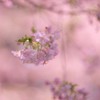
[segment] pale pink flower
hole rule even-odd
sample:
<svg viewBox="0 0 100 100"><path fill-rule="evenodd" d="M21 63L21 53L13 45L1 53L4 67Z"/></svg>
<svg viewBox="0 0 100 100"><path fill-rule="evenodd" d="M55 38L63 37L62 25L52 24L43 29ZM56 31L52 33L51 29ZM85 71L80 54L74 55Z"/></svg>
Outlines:
<svg viewBox="0 0 100 100"><path fill-rule="evenodd" d="M24 58L32 58L34 56L35 52L35 50L29 49L25 49L21 51L21 56L22 54Z"/></svg>
<svg viewBox="0 0 100 100"><path fill-rule="evenodd" d="M38 42L39 42L43 45L44 45L51 40L49 38L44 32L36 32L35 35L35 41Z"/></svg>
<svg viewBox="0 0 100 100"><path fill-rule="evenodd" d="M50 49L47 51L47 54L46 59L49 60L53 59L55 55L55 51Z"/></svg>
<svg viewBox="0 0 100 100"><path fill-rule="evenodd" d="M50 34L52 30L53 29L49 26L50 27L45 27L47 31L48 34Z"/></svg>
<svg viewBox="0 0 100 100"><path fill-rule="evenodd" d="M11 51L11 54L12 52L14 56L19 57L21 56L21 52L19 51Z"/></svg>
<svg viewBox="0 0 100 100"><path fill-rule="evenodd" d="M20 55L18 57L25 63L32 63L33 61L34 56L35 52L34 50L29 49L25 49L21 51L20 50Z"/></svg>
<svg viewBox="0 0 100 100"><path fill-rule="evenodd" d="M37 54L37 59L40 61L44 61L45 57L46 57L46 53L42 51L38 51Z"/></svg>
<svg viewBox="0 0 100 100"><path fill-rule="evenodd" d="M54 41L60 38L60 33L59 35L60 31L58 30L54 32L53 31L51 38L53 41Z"/></svg>
<svg viewBox="0 0 100 100"><path fill-rule="evenodd" d="M50 47L50 49L56 50L58 45L56 42L55 44L53 43Z"/></svg>
<svg viewBox="0 0 100 100"><path fill-rule="evenodd" d="M68 84L69 85L67 85L64 87L68 90L72 88L72 86Z"/></svg>
<svg viewBox="0 0 100 100"><path fill-rule="evenodd" d="M54 83L56 85L61 85L61 80L59 78L55 78Z"/></svg>

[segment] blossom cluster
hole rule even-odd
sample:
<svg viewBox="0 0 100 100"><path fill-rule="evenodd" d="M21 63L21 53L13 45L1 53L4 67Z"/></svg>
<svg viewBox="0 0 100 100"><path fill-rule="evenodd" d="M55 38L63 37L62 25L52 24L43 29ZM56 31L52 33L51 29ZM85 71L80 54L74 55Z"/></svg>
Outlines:
<svg viewBox="0 0 100 100"><path fill-rule="evenodd" d="M36 65L42 64L46 64L46 62L52 59L58 54L58 50L57 48L58 44L54 42L56 41L56 40L60 38L59 30L52 32L51 27L46 27L46 31L44 32L36 31L33 27L32 30L33 34L29 37L30 36L25 35L25 39L23 36L22 39L17 40L17 42L21 42L26 46L22 49L18 51L12 51L12 52L15 56L19 58L25 63L34 63Z"/></svg>
<svg viewBox="0 0 100 100"><path fill-rule="evenodd" d="M64 100L88 100L88 93L84 90L86 89L78 89L74 88L78 85L70 83L69 83L65 81L65 82L62 81L58 78L56 78L52 83L48 82L45 82L47 83L45 84L50 86L50 89L53 95L53 99Z"/></svg>

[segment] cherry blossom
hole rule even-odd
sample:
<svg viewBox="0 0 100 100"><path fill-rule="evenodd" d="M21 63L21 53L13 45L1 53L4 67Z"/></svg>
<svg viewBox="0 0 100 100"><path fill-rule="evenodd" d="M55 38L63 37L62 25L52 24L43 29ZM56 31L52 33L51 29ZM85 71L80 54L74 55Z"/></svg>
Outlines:
<svg viewBox="0 0 100 100"><path fill-rule="evenodd" d="M52 91L53 99L62 100L88 100L88 93L84 90L86 89L76 89L76 86L78 85L71 83L70 83L66 81L62 81L58 78L54 78L56 79L52 82L48 82L47 80L46 85L49 85L50 87L51 93Z"/></svg>
<svg viewBox="0 0 100 100"><path fill-rule="evenodd" d="M55 40L59 39L60 37L59 31L58 30L53 32L52 34L47 33L38 31L34 31L34 30L32 31L33 33L30 37L26 35L25 34L25 39L23 36L22 39L17 40L17 42L21 42L26 46L22 49L18 51L12 51L12 52L14 55L15 56L19 58L19 59L23 61L23 63L32 63L36 65L45 64L50 60L52 60L58 53L59 52L57 47L58 45L59 44L55 43ZM54 38L51 38L52 37Z"/></svg>

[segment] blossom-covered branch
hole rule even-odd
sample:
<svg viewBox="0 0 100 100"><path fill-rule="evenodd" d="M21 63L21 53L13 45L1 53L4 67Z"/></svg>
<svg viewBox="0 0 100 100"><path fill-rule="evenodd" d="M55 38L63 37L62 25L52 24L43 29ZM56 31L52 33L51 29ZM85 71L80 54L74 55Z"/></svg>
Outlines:
<svg viewBox="0 0 100 100"><path fill-rule="evenodd" d="M50 87L51 93L52 91L53 99L64 100L88 100L88 94L83 87L83 89L76 89L77 84L70 83L66 81L64 82L59 79L60 78L54 78L56 79L52 82L48 82L47 80L46 85L49 85Z"/></svg>
<svg viewBox="0 0 100 100"><path fill-rule="evenodd" d="M54 42L56 41L56 40L60 38L59 30L52 32L51 28L50 27L46 27L46 31L45 32L35 31L33 27L32 30L33 34L29 37L30 36L25 35L25 37L21 37L23 38L16 41L18 42L22 42L25 47L22 49L18 51L12 51L12 52L15 56L19 58L25 63L34 63L36 65L42 64L46 64L47 62L48 61L52 59L58 54L58 50L57 48L58 44Z"/></svg>

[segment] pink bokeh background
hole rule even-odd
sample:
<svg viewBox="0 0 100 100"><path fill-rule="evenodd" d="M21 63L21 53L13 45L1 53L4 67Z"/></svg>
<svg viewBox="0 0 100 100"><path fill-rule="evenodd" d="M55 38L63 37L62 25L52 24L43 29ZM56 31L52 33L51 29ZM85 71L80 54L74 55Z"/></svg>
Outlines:
<svg viewBox="0 0 100 100"><path fill-rule="evenodd" d="M92 23L90 23L90 17L85 14L81 14L73 16L64 14L59 14L45 10L46 9L42 10L37 9L29 10L33 8L31 6L30 9L26 9L29 5L28 4L26 8L18 6L7 7L1 3L0 4L0 100L52 100L52 96L49 89L50 88L45 85L45 80L53 81L55 77L59 77L59 78L63 79L63 75L65 71L66 73L66 80L73 83L78 84L79 88L86 88L86 89L89 93L90 100L100 100L100 46L100 29L99 31L100 24L98 20L97 20L95 16L91 16L92 18ZM20 38L24 35L26 34L28 35L32 34L31 29L32 25L33 26L38 30L44 31L46 25L47 26L52 26L54 30L58 29L62 32L60 32L61 38L57 41L59 45L58 47L59 51L59 54L51 61L47 64L43 66L36 66L32 64L24 64L11 53L11 50L17 50L21 49L22 45L17 45L15 41L16 40ZM57 2L58 6L56 9L60 8L67 11L68 10L72 11L71 10L69 6L60 6L61 2L61 1ZM40 0L36 1L41 4ZM48 2L47 5L49 5ZM66 66L65 68L63 67Z"/></svg>

